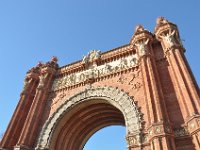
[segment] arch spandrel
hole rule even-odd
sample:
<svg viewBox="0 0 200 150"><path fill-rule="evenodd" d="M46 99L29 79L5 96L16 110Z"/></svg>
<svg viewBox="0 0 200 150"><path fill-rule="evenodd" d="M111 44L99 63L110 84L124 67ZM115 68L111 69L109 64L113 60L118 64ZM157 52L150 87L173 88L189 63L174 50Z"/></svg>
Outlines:
<svg viewBox="0 0 200 150"><path fill-rule="evenodd" d="M36 149L38 150L43 149L48 149L52 139L52 136L56 128L58 123L62 118L65 115L71 110L79 104L85 102L92 100L102 100L109 104L110 104L120 110L124 117L127 135L129 134L131 135L140 134L142 127L141 113L139 111L137 106L134 101L128 94L121 90L116 88L110 87L89 87L91 88L87 88L83 91L78 93L66 100L65 101L49 118L44 125L40 134Z"/></svg>

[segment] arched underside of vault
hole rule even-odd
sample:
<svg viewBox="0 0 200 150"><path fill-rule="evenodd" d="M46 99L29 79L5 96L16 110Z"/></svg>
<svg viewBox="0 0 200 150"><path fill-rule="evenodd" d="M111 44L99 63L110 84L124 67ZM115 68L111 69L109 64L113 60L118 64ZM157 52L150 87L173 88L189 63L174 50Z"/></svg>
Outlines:
<svg viewBox="0 0 200 150"><path fill-rule="evenodd" d="M52 136L52 141L50 144L50 149L63 150L72 150L76 149L78 150L82 150L85 144L90 137L96 132L102 128L112 125L120 125L125 126L125 123L124 118L122 112L113 106L101 100L90 100L90 101L79 104L79 106L73 109L67 113L67 115L62 118L57 125L57 126L53 135Z"/></svg>

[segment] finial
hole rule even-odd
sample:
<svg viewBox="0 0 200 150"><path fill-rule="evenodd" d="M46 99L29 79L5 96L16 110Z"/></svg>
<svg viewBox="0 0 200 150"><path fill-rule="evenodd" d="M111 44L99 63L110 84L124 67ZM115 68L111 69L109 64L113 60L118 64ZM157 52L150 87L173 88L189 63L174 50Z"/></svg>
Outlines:
<svg viewBox="0 0 200 150"><path fill-rule="evenodd" d="M144 27L141 25L137 25L135 29L136 34L138 32L144 31Z"/></svg>
<svg viewBox="0 0 200 150"><path fill-rule="evenodd" d="M51 60L52 62L56 63L58 60L59 59L55 56L53 56Z"/></svg>
<svg viewBox="0 0 200 150"><path fill-rule="evenodd" d="M42 61L39 61L36 67L41 67L43 65Z"/></svg>
<svg viewBox="0 0 200 150"><path fill-rule="evenodd" d="M159 25L165 24L169 22L166 18L162 17L158 17L156 22L158 26Z"/></svg>

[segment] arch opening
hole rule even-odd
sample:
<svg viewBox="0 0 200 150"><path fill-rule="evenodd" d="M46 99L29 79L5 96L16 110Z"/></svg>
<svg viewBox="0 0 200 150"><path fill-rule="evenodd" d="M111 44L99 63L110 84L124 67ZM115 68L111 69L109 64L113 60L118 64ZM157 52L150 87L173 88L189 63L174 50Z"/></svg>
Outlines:
<svg viewBox="0 0 200 150"><path fill-rule="evenodd" d="M84 150L119 150L125 150L126 148L126 144L125 135L126 137L125 129L126 131L125 126L117 125L110 125L112 126L108 126L104 128L103 128L92 135L86 143L83 149Z"/></svg>
<svg viewBox="0 0 200 150"><path fill-rule="evenodd" d="M91 101L84 102L76 106L77 107L68 112L68 114L64 116L63 117L57 125L57 126L53 135L52 136L52 141L50 145L50 149L63 150L72 150L76 149L78 150L82 150L84 146L90 137L99 130L105 127L113 125L118 125L125 126L125 121L122 112L115 107L110 104L106 103L106 101L100 100L89 100Z"/></svg>
<svg viewBox="0 0 200 150"><path fill-rule="evenodd" d="M141 119L141 114L137 106L132 98L128 94L121 90L116 88L110 87L90 87L81 92L78 93L66 100L49 118L44 124L37 142L36 150L47 150L56 148L57 150L62 149L72 150L77 149L82 149L84 145L91 135L102 128L112 125L121 125L126 126L126 136L131 136L131 142L128 142L127 147L134 145L141 145L140 134L142 130ZM132 136L136 136L137 139L132 142Z"/></svg>

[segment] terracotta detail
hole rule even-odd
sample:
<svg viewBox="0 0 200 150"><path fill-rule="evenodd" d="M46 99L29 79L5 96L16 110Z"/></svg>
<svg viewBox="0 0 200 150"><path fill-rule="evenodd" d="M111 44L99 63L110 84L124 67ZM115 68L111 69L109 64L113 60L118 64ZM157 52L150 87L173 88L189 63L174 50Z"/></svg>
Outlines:
<svg viewBox="0 0 200 150"><path fill-rule="evenodd" d="M0 143L0 150L8 150L12 149L17 150L61 150L65 149L70 150L75 150L82 149L89 138L97 131L104 127L111 125L122 125L126 127L127 150L139 149L142 150L179 150L191 150L200 149L199 140L200 142L200 93L199 88L188 64L184 54L185 50L182 44L177 25L160 16L156 23L154 34L147 30L141 25L136 26L135 31L131 39L129 44L113 49L103 53L98 50L92 50L80 60L74 63L59 67L57 63L58 59L54 57L47 63L39 63L28 71L24 80L24 86L20 95L20 99L12 118L4 135Z"/></svg>

